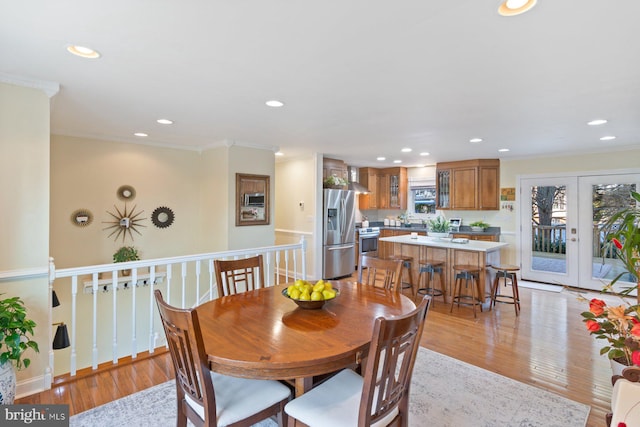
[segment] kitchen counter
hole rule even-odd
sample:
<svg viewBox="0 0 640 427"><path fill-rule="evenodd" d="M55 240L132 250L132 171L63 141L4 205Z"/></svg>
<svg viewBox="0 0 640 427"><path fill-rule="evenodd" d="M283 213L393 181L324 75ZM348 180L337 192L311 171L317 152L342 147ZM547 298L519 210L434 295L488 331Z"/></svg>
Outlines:
<svg viewBox="0 0 640 427"><path fill-rule="evenodd" d="M438 248L457 249L470 251L489 252L498 250L509 245L507 243L499 242L490 242L486 241L468 240L467 243L454 243L451 238L437 238L426 236L418 236L412 239L410 235L404 235L400 236L384 237L379 239L380 241L410 245L427 246Z"/></svg>
<svg viewBox="0 0 640 427"><path fill-rule="evenodd" d="M437 238L425 236L418 236L412 239L410 235L398 235L400 236L382 237L378 240L391 246L385 256L396 255L413 257L412 270L414 280L419 281L420 260L427 260L441 261L445 263L442 274L446 290L447 302L450 302L451 293L455 279L454 265L471 265L479 267L482 272L479 277L478 284L478 293L488 298L495 273L489 266L500 264L500 250L508 246L509 243L473 240L469 240L465 243L455 243L449 238ZM419 287L424 287L424 284L419 284ZM485 308L488 308L488 303L485 303Z"/></svg>

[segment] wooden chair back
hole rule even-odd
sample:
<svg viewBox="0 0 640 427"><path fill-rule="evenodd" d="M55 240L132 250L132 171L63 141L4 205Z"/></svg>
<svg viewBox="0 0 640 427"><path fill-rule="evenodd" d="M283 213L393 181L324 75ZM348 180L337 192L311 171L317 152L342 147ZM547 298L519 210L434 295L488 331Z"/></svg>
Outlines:
<svg viewBox="0 0 640 427"><path fill-rule="evenodd" d="M630 426L637 425L640 418L637 411L632 411L640 402L640 367L636 366L632 366L624 368L621 375L613 375L612 378L613 391L611 400L612 412L606 413L605 418L607 427L611 426L616 427L622 424ZM622 385L622 380L626 380L628 383ZM619 380L621 383L617 384Z"/></svg>
<svg viewBox="0 0 640 427"><path fill-rule="evenodd" d="M409 404L409 393L412 374L424 326L424 322L431 303L431 297L427 295L422 300L419 306L413 311L405 315L386 319L382 316L375 320L372 340L363 374L364 384L359 410L358 423L359 427L369 426L379 421L398 408L398 413L391 423L386 424L408 426Z"/></svg>
<svg viewBox="0 0 640 427"><path fill-rule="evenodd" d="M220 297L257 289L264 286L264 281L263 258L261 254L253 257L235 260L214 260L214 264L218 293L218 297Z"/></svg>
<svg viewBox="0 0 640 427"><path fill-rule="evenodd" d="M173 308L165 302L160 291L155 289L154 293L168 345L176 376L176 385L178 401L178 408L195 426L215 426L217 418L215 397L214 390L197 314L195 310ZM186 403L185 396L203 407L205 416L204 420Z"/></svg>
<svg viewBox="0 0 640 427"><path fill-rule="evenodd" d="M358 282L363 284L381 287L399 292L402 286L400 282L403 263L402 259L384 259L373 257L361 256L358 273Z"/></svg>

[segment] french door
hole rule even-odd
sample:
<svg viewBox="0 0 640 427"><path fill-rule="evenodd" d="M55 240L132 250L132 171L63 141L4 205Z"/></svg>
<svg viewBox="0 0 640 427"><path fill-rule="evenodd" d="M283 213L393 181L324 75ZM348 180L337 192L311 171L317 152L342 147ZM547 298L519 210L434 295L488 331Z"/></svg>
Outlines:
<svg viewBox="0 0 640 427"><path fill-rule="evenodd" d="M602 258L602 247L605 237L601 230L602 225L613 212L630 203L630 191L638 191L640 187L640 173L613 173L575 176L520 178L520 240L521 274L523 279L596 290L600 290L624 269L616 258ZM630 276L625 276L615 284L617 291L632 285Z"/></svg>

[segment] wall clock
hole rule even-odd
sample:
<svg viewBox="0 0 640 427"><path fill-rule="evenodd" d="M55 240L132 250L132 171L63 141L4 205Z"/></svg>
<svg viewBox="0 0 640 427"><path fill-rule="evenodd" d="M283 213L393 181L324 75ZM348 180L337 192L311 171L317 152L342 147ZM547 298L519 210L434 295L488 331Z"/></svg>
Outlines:
<svg viewBox="0 0 640 427"><path fill-rule="evenodd" d="M127 210L127 206L125 202L125 206L122 211L114 205L115 212L106 212L114 219L111 221L103 221L103 223L112 224L103 229L106 230L112 230L108 237L115 235L114 241L117 241L121 235L123 243L128 234L133 241L133 231L140 235L141 235L137 228L146 226L140 223L147 218L140 218L140 215L145 211L140 211L136 212L136 205L131 210Z"/></svg>
<svg viewBox="0 0 640 427"><path fill-rule="evenodd" d="M154 225L159 228L166 228L173 224L174 218L174 213L170 208L166 207L159 207L154 210L152 214L151 219Z"/></svg>

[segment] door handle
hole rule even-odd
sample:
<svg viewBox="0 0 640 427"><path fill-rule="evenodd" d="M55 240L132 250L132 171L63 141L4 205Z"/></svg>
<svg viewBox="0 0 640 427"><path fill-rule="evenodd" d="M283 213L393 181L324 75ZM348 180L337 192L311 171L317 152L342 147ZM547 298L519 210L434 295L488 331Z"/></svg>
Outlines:
<svg viewBox="0 0 640 427"><path fill-rule="evenodd" d="M354 245L344 245L346 246L334 247L328 248L329 251L332 251L346 249L354 248Z"/></svg>
<svg viewBox="0 0 640 427"><path fill-rule="evenodd" d="M577 241L577 240L578 239L574 238L569 239L574 242Z"/></svg>

